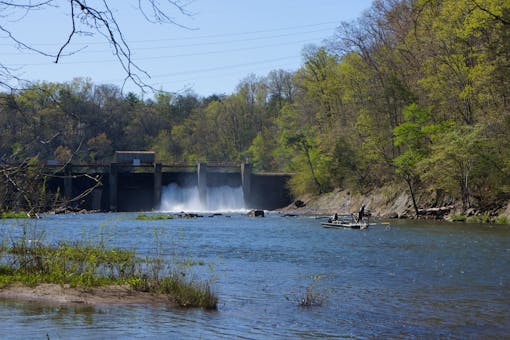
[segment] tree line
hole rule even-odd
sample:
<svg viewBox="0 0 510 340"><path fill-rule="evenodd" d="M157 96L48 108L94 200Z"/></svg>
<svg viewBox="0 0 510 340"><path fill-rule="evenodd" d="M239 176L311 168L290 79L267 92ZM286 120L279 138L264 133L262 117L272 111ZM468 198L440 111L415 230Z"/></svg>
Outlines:
<svg viewBox="0 0 510 340"><path fill-rule="evenodd" d="M160 162L211 160L218 161L249 161L257 171L286 171L295 173L289 185L296 196L306 193L321 194L341 187L364 192L390 184L403 184L412 196L416 212L419 207L418 197L423 193L434 193L437 200L459 202L464 210L471 208L484 209L500 205L507 200L510 179L510 4L504 0L378 0L356 21L342 23L322 46L306 46L301 67L296 71L275 70L263 77L250 75L241 81L233 94L201 97L191 92L178 94L159 93L150 99L144 99L133 93L123 94L117 86L97 85L86 79L76 79L67 83L37 83L23 90L0 94L0 162L30 164L51 159L62 162L109 162L115 150L154 150ZM17 192L7 178L5 170L1 185Z"/></svg>

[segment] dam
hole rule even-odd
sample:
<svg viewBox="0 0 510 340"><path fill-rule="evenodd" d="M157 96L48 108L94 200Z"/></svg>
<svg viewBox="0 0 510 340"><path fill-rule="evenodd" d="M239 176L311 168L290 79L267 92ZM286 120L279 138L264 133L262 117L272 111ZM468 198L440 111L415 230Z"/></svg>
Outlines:
<svg viewBox="0 0 510 340"><path fill-rule="evenodd" d="M154 162L154 152L125 152L117 151L114 162L107 164L69 164L59 168L55 163L56 175L47 182L48 189L54 192L60 192L67 198L73 200L73 204L87 210L127 212L131 211L174 210L181 206L182 200L187 197L197 204L185 206L202 210L218 210L225 206L234 208L274 210L286 206L292 202L287 183L292 174L282 173L258 173L253 171L251 164L247 163L240 164L220 162L208 162L163 164Z"/></svg>

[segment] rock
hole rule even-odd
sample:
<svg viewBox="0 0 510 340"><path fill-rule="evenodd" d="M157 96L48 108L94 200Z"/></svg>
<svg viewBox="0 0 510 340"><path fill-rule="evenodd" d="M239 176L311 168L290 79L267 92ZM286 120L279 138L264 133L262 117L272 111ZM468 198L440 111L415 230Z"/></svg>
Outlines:
<svg viewBox="0 0 510 340"><path fill-rule="evenodd" d="M294 203L297 208L305 207L306 205L303 201L299 200L296 200Z"/></svg>
<svg viewBox="0 0 510 340"><path fill-rule="evenodd" d="M263 217L265 216L264 211L265 210L261 210L255 209L254 210L250 210L247 215L253 217Z"/></svg>
<svg viewBox="0 0 510 340"><path fill-rule="evenodd" d="M384 216L385 218L394 219L398 219L399 217L398 213L395 212L391 212Z"/></svg>
<svg viewBox="0 0 510 340"><path fill-rule="evenodd" d="M204 216L202 215L201 215L194 213L186 213L182 215L179 217L187 219L196 218L200 218Z"/></svg>

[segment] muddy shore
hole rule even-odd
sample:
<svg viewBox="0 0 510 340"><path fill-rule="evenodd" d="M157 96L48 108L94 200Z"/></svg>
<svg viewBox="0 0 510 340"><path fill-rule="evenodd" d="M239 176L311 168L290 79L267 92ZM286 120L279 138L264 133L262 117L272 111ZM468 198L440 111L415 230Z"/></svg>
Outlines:
<svg viewBox="0 0 510 340"><path fill-rule="evenodd" d="M39 284L34 287L18 284L13 284L0 288L0 299L63 304L80 304L95 305L118 304L163 304L175 306L175 302L166 295L135 291L127 285L115 285L92 288L72 287L68 285L50 284Z"/></svg>

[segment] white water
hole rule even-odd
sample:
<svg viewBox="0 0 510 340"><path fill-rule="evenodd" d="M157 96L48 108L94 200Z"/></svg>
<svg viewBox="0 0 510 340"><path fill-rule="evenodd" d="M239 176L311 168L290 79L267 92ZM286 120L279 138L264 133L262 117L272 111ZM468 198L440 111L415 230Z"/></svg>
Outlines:
<svg viewBox="0 0 510 340"><path fill-rule="evenodd" d="M224 212L245 211L244 196L243 197L242 187L232 187L228 186L214 187L208 187L206 202L200 202L198 187L181 187L174 183L164 187L162 191L161 205L160 210L166 212Z"/></svg>

